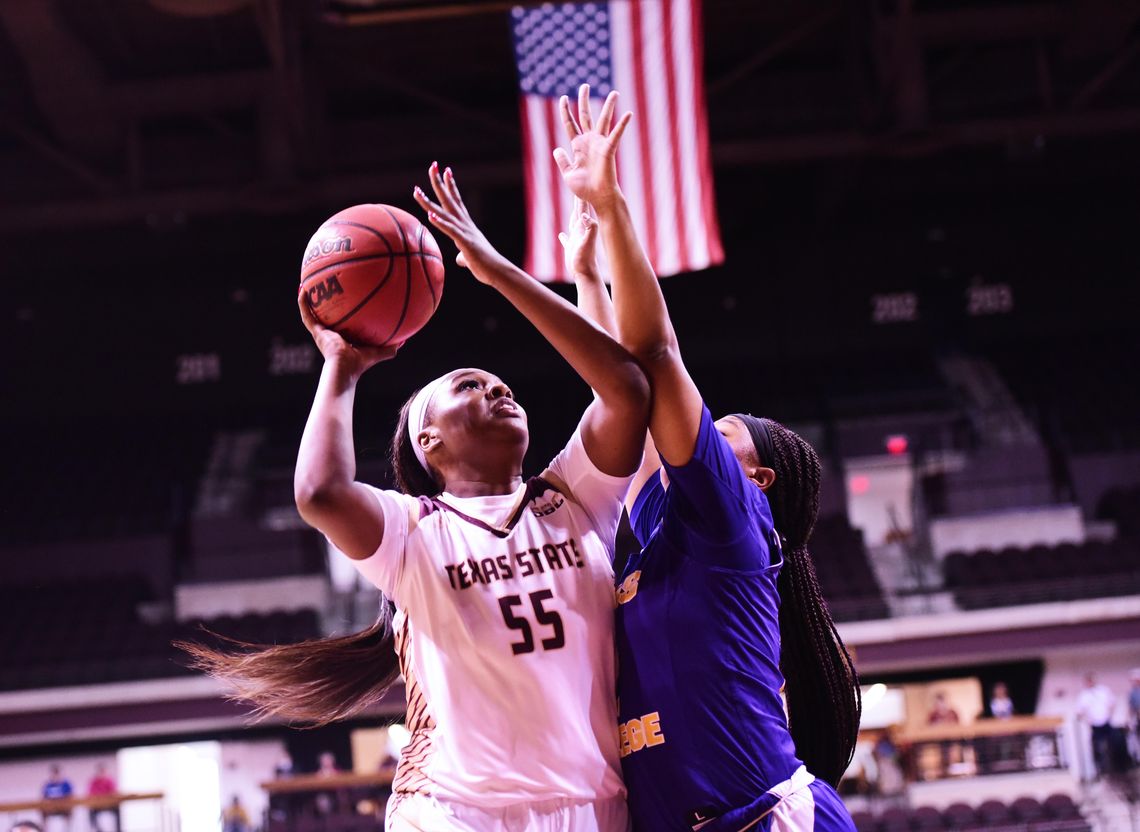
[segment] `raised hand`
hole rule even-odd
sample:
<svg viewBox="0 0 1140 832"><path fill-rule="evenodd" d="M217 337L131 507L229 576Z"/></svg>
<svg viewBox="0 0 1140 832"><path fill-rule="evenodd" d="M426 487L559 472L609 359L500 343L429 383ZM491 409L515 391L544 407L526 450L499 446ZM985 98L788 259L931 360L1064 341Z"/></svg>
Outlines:
<svg viewBox="0 0 1140 832"><path fill-rule="evenodd" d="M352 375L359 375L376 364L394 357L401 345L376 346L365 344L354 344L346 340L338 333L320 323L316 318L311 308L307 292L302 289L298 295L298 304L302 320L326 362L337 361Z"/></svg>
<svg viewBox="0 0 1140 832"><path fill-rule="evenodd" d="M596 246L598 225L587 204L579 196L575 198L568 231L559 233L558 238L564 250L565 265L572 278L598 276L598 270L596 254Z"/></svg>
<svg viewBox="0 0 1140 832"><path fill-rule="evenodd" d="M438 202L432 201L420 187L414 188L413 195L417 202L427 213L430 223L449 237L456 245L459 251L456 261L459 266L469 269L480 282L491 283L497 269L501 269L505 260L490 243L472 219L463 201L451 169L447 168L441 176L437 163L433 162L429 169L429 179Z"/></svg>
<svg viewBox="0 0 1140 832"><path fill-rule="evenodd" d="M564 95L560 101L560 112L570 143L570 152L561 147L554 149L554 157L568 188L578 197L597 207L620 194L617 178L616 155L618 144L632 116L628 111L613 125L613 119L618 97L617 91L611 91L604 103L596 123L592 119L588 85L584 84L579 88L577 120L572 112L568 98Z"/></svg>

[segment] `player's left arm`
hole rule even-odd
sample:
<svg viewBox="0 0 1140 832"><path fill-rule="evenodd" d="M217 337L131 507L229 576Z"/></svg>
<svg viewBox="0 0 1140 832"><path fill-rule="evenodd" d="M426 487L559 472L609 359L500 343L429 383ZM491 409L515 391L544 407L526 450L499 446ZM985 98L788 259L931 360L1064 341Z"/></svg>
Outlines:
<svg viewBox="0 0 1140 832"><path fill-rule="evenodd" d="M648 420L650 396L648 381L637 361L609 334L586 318L573 306L502 256L489 242L471 218L449 168L442 175L434 162L428 174L438 202L431 200L418 186L413 195L428 214L430 222L454 241L460 251L456 263L470 270L477 280L496 289L522 313L595 392L595 400L587 409L580 424L584 447L592 463L604 474L623 477L632 474L638 467Z"/></svg>
<svg viewBox="0 0 1140 832"><path fill-rule="evenodd" d="M591 207L579 197L575 198L568 232L559 233L559 240L563 247L567 269L574 279L577 291L577 306L582 313L612 336L618 338L617 321L611 297L598 268L596 253L598 226ZM641 489L661 467L660 457L648 429L644 438L644 447L641 463L631 483L625 499L626 509L631 512Z"/></svg>
<svg viewBox="0 0 1140 832"><path fill-rule="evenodd" d="M617 323L612 301L598 266L596 251L598 224L592 208L580 198L575 196L568 231L558 233L558 238L564 250L564 259L567 271L571 276L577 289L577 306L584 315L616 339L618 335Z"/></svg>

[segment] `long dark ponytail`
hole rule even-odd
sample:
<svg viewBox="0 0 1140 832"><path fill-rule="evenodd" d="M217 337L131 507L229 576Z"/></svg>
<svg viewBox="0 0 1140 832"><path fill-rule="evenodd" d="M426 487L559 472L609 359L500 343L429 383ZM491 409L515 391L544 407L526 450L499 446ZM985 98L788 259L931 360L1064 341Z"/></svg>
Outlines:
<svg viewBox="0 0 1140 832"><path fill-rule="evenodd" d="M821 467L817 454L808 442L778 423L764 419L773 444L770 464L777 476L768 493L777 530L784 540L784 564L777 581L780 598L781 661L791 732L798 755L812 774L836 786L853 757L859 729L861 698L858 677L851 658L835 626L821 592L807 545L819 510Z"/></svg>
<svg viewBox="0 0 1140 832"><path fill-rule="evenodd" d="M190 665L223 681L230 688L232 698L252 703L258 718L274 717L320 726L355 715L381 699L400 674L399 662L395 651L392 621L394 607L385 597L377 621L366 630L349 635L307 640L300 643L268 646L248 643L212 634L227 645L224 649L180 640L174 644L190 656ZM441 489L433 477L421 467L415 455L408 432L408 414L413 395L401 409L397 427L390 444L390 458L397 486L402 492L415 496L438 494Z"/></svg>

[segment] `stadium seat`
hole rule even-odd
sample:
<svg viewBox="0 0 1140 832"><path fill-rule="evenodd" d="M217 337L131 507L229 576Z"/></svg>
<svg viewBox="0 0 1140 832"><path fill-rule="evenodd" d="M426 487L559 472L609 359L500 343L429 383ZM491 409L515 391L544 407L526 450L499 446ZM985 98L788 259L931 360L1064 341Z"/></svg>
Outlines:
<svg viewBox="0 0 1140 832"><path fill-rule="evenodd" d="M1010 808L1000 801L996 800L986 800L977 807L977 814L978 820L988 828L1008 823L1011 819L1011 815Z"/></svg>
<svg viewBox="0 0 1140 832"><path fill-rule="evenodd" d="M949 805L942 813L944 826L948 830L961 830L977 828L978 818L977 812L969 804L957 802Z"/></svg>
<svg viewBox="0 0 1140 832"><path fill-rule="evenodd" d="M1015 800L1009 807L1012 815L1016 820L1028 823L1046 818L1046 811L1044 806L1038 801L1031 797L1023 797Z"/></svg>
<svg viewBox="0 0 1140 832"><path fill-rule="evenodd" d="M1043 804L1045 811L1050 819L1059 820L1081 819L1081 815L1079 809L1070 796L1066 794L1058 793L1048 796Z"/></svg>
<svg viewBox="0 0 1140 832"><path fill-rule="evenodd" d="M944 586L952 591L959 606L965 609L1113 596L1140 592L1140 544L1129 540L1119 540L1107 544L1102 542L1064 543L1051 547L1035 546L1025 549L1007 548L995 553L983 550L970 554L959 552L950 553L943 560Z"/></svg>
<svg viewBox="0 0 1140 832"><path fill-rule="evenodd" d="M942 814L936 809L932 807L926 806L915 809L911 816L911 827L914 832L940 832L946 828Z"/></svg>
<svg viewBox="0 0 1140 832"><path fill-rule="evenodd" d="M878 826L879 832L911 832L911 815L909 810L901 807L889 807L878 815Z"/></svg>

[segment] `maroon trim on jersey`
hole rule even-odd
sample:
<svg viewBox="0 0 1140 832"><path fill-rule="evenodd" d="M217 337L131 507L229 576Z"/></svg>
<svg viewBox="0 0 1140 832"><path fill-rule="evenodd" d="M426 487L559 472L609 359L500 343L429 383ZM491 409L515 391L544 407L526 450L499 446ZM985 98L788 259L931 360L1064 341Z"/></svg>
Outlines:
<svg viewBox="0 0 1140 832"><path fill-rule="evenodd" d="M421 519L434 510L446 510L463 520L472 524L500 538L505 538L509 536L521 518L527 505L535 500L547 491L553 491L560 493L558 489L541 477L532 477L527 482L525 491L514 511L506 523L501 527L494 526L479 518L473 517L448 504L437 497L430 498L431 509L425 511L423 504L428 498L421 497Z"/></svg>

